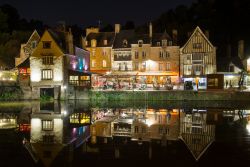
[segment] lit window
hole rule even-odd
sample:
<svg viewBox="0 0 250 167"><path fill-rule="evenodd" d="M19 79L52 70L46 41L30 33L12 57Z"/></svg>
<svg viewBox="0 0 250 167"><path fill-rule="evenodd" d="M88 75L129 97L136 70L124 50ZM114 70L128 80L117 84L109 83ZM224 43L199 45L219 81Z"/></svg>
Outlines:
<svg viewBox="0 0 250 167"><path fill-rule="evenodd" d="M171 67L170 63L167 63L166 66L166 71L170 71Z"/></svg>
<svg viewBox="0 0 250 167"><path fill-rule="evenodd" d="M106 56L106 50L103 50L102 54L104 55L102 56Z"/></svg>
<svg viewBox="0 0 250 167"><path fill-rule="evenodd" d="M106 38L103 42L105 46L106 46L108 42L107 42Z"/></svg>
<svg viewBox="0 0 250 167"><path fill-rule="evenodd" d="M159 63L159 71L162 71L163 69L163 63Z"/></svg>
<svg viewBox="0 0 250 167"><path fill-rule="evenodd" d="M79 82L78 80L78 76L69 76L69 84L72 85L76 85L77 86Z"/></svg>
<svg viewBox="0 0 250 167"><path fill-rule="evenodd" d="M139 54L138 51L135 51L135 59L138 59L139 58Z"/></svg>
<svg viewBox="0 0 250 167"><path fill-rule="evenodd" d="M167 46L167 40L162 40L162 46Z"/></svg>
<svg viewBox="0 0 250 167"><path fill-rule="evenodd" d="M144 50L142 53L142 58L145 59L146 57L146 52Z"/></svg>
<svg viewBox="0 0 250 167"><path fill-rule="evenodd" d="M92 60L92 67L95 67L96 65L96 61L94 60Z"/></svg>
<svg viewBox="0 0 250 167"><path fill-rule="evenodd" d="M42 120L42 130L46 130L50 131L53 130L53 121L51 120Z"/></svg>
<svg viewBox="0 0 250 167"><path fill-rule="evenodd" d="M157 42L157 46L160 46L160 42Z"/></svg>
<svg viewBox="0 0 250 167"><path fill-rule="evenodd" d="M107 67L107 63L106 60L103 60L103 67Z"/></svg>
<svg viewBox="0 0 250 167"><path fill-rule="evenodd" d="M52 80L53 78L53 71L50 69L46 69L42 70L42 79L45 80Z"/></svg>
<svg viewBox="0 0 250 167"><path fill-rule="evenodd" d="M51 41L43 41L43 48L46 49L50 49L51 47Z"/></svg>
<svg viewBox="0 0 250 167"><path fill-rule="evenodd" d="M53 65L53 56L43 56L42 59L42 64L45 65Z"/></svg>
<svg viewBox="0 0 250 167"><path fill-rule="evenodd" d="M96 47L97 43L98 42L94 39L92 39L91 42L91 47Z"/></svg>
<svg viewBox="0 0 250 167"><path fill-rule="evenodd" d="M139 47L142 47L143 43L142 39L141 41L140 39L138 42Z"/></svg>
<svg viewBox="0 0 250 167"><path fill-rule="evenodd" d="M138 133L138 126L135 126L134 129L134 133Z"/></svg>
<svg viewBox="0 0 250 167"><path fill-rule="evenodd" d="M136 68L133 70L138 70L139 68L139 63L137 62L136 61L134 65L136 65L134 67Z"/></svg>

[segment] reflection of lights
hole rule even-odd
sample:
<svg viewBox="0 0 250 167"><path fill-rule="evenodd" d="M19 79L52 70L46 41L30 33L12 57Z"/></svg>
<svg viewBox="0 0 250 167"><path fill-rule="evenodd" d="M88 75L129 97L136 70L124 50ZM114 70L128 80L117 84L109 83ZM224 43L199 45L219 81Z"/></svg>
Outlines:
<svg viewBox="0 0 250 167"><path fill-rule="evenodd" d="M67 111L63 111L63 115L66 116L67 115Z"/></svg>
<svg viewBox="0 0 250 167"><path fill-rule="evenodd" d="M226 76L230 79L231 79L235 76L231 75Z"/></svg>
<svg viewBox="0 0 250 167"><path fill-rule="evenodd" d="M250 125L249 122L246 126L246 128L249 134L250 132Z"/></svg>
<svg viewBox="0 0 250 167"><path fill-rule="evenodd" d="M65 84L63 87L64 90L68 88L67 87Z"/></svg>
<svg viewBox="0 0 250 167"><path fill-rule="evenodd" d="M150 127L153 123L153 121L148 119L146 120L146 124Z"/></svg>

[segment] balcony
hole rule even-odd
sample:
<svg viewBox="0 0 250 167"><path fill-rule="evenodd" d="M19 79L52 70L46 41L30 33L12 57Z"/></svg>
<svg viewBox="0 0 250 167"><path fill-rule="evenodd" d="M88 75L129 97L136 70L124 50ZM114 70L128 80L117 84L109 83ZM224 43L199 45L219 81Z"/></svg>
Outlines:
<svg viewBox="0 0 250 167"><path fill-rule="evenodd" d="M114 61L131 61L132 59L132 55L126 55L122 56L114 55Z"/></svg>

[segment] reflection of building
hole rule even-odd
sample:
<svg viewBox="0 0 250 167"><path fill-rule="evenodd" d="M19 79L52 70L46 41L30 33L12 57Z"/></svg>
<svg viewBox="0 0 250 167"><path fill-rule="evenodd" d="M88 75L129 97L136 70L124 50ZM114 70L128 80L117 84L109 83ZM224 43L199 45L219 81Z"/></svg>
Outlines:
<svg viewBox="0 0 250 167"><path fill-rule="evenodd" d="M206 122L207 113L206 112L197 110L198 111L193 111L192 113L186 114L182 117L181 124L181 138L187 146L190 151L194 157L194 158L198 160L212 143L215 139L215 125L208 125Z"/></svg>
<svg viewBox="0 0 250 167"><path fill-rule="evenodd" d="M157 140L177 140L179 136L179 114L178 110L158 110L160 111L152 110L135 110L123 109L118 112L114 112L114 115L107 115L102 118L98 120L92 125L91 132L92 136L105 137L125 137L130 138L133 140L140 140L144 141Z"/></svg>
<svg viewBox="0 0 250 167"><path fill-rule="evenodd" d="M8 113L0 113L0 129L14 129L18 127L17 122L17 116L16 114Z"/></svg>
<svg viewBox="0 0 250 167"><path fill-rule="evenodd" d="M192 81L197 84L198 83L200 88L202 89L206 88L206 74L211 74L216 73L216 49L211 43L208 38L208 34L204 34L199 27L197 27L192 34L187 42L180 50L181 50L180 61L180 73L184 80L185 81L189 80ZM196 81L198 78L198 82Z"/></svg>
<svg viewBox="0 0 250 167"><path fill-rule="evenodd" d="M50 166L59 155L62 151L66 155L63 161L69 162L73 155L73 149L80 146L89 136L89 128L89 124L85 124L81 122L82 119L90 123L90 117L89 115L83 118L80 116L85 114L79 113L75 114L71 114L71 116L67 116L68 113L65 104L59 104L55 102L53 105L49 104L45 105L34 104L32 110L33 112L31 116L31 123L30 142L30 146L27 142L25 145L31 154L32 157L36 157L36 160L40 159L45 166ZM78 115L78 118L80 118L80 122L70 119L75 117L75 115ZM70 121L74 121L72 125Z"/></svg>

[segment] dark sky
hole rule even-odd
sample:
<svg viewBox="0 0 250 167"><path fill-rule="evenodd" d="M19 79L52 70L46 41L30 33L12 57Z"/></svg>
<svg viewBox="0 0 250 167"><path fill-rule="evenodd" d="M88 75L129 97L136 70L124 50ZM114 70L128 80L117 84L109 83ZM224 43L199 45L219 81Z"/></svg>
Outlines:
<svg viewBox="0 0 250 167"><path fill-rule="evenodd" d="M119 23L123 23L128 20L132 20L137 24L141 24L149 21L158 17L162 13L181 4L190 5L194 0L132 0L0 0L0 5L7 3L13 6L18 9L20 15L24 18L29 19L33 18L41 20L47 24L52 25L59 21L64 21L68 24L77 24L80 26L93 25L97 25L99 19L104 23L112 23L110 24Z"/></svg>

